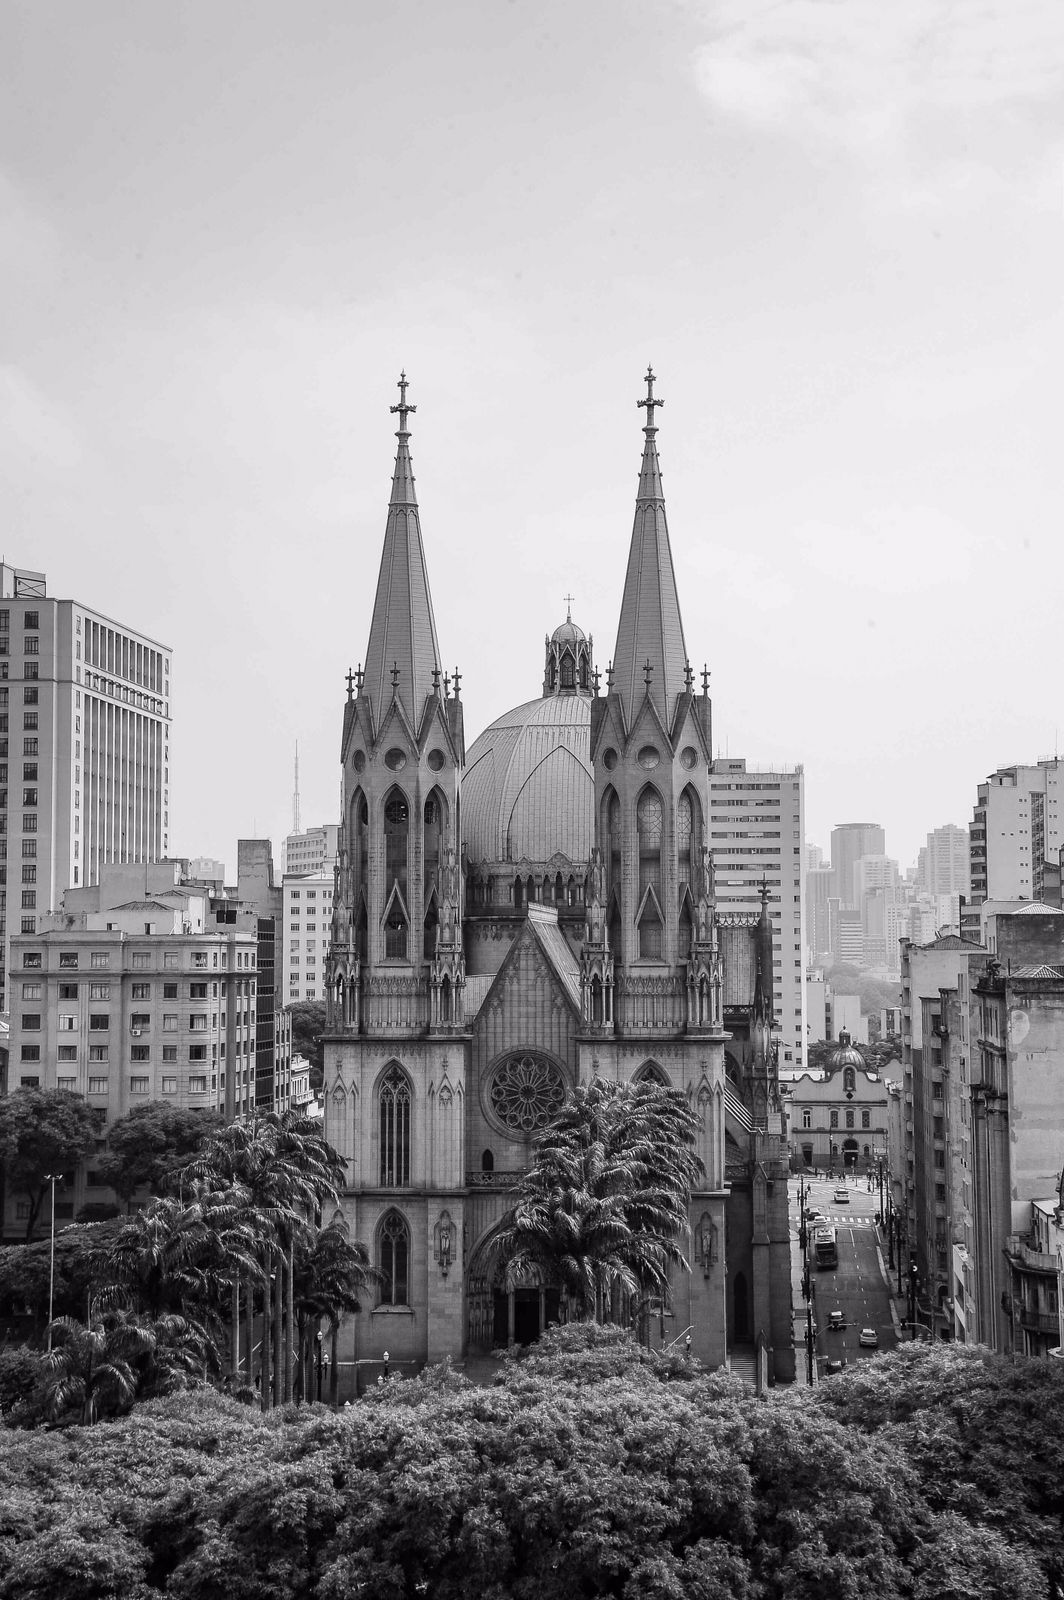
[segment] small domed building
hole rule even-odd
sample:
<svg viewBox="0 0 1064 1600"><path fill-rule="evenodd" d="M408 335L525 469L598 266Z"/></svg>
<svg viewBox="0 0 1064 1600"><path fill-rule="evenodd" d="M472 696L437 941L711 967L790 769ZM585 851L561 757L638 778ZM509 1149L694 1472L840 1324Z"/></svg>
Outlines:
<svg viewBox="0 0 1064 1600"><path fill-rule="evenodd" d="M676 1273L668 1301L651 1318L656 1339L690 1335L693 1354L717 1366L738 1346L759 1347L772 1379L794 1377L785 1140L772 1031L772 939L766 886L760 917L717 915L708 829L711 716L707 672L697 692L685 644L657 456L653 375L648 375L642 464L617 639L604 686L589 639L570 614L546 637L541 693L495 719L466 750L460 676L442 671L410 457L405 377L400 383L398 450L365 666L349 676L341 746L344 800L329 958L325 1133L349 1163L342 1210L381 1274L376 1303L345 1325L344 1391L375 1377L384 1355L407 1367L529 1342L566 1311L551 1283L506 1284L493 1244L535 1140L573 1088L599 1075L624 1082L648 1079L680 1090L697 1116L704 1177L690 1209L689 1273Z"/></svg>
<svg viewBox="0 0 1064 1600"><path fill-rule="evenodd" d="M869 1067L847 1031L841 1031L837 1048L829 1055L822 1071L801 1072L792 1079L789 1096L792 1146L804 1168L837 1172L869 1172L887 1151L888 1087L882 1075Z"/></svg>

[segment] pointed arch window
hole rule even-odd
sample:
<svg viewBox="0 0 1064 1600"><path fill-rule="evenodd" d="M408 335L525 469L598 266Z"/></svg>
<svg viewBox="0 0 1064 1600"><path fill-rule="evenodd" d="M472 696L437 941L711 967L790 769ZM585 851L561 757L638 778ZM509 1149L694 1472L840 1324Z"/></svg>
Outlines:
<svg viewBox="0 0 1064 1600"><path fill-rule="evenodd" d="M426 910L423 928L423 956L425 960L431 960L435 957L436 951L437 931L439 923L438 905L434 889L430 896Z"/></svg>
<svg viewBox="0 0 1064 1600"><path fill-rule="evenodd" d="M639 903L637 917L640 959L660 959L662 955L661 867L663 821L663 802L655 789L647 788L639 798L636 817L639 861Z"/></svg>
<svg viewBox="0 0 1064 1600"><path fill-rule="evenodd" d="M380 1182L383 1187L404 1187L410 1183L410 1132L411 1098L409 1080L398 1066L391 1066L382 1083L379 1097L380 1158Z"/></svg>
<svg viewBox="0 0 1064 1600"><path fill-rule="evenodd" d="M351 806L351 860L354 876L352 906L356 948L360 960L365 961L367 957L368 915L367 911L368 887L369 814L367 802L362 791L357 790Z"/></svg>
<svg viewBox="0 0 1064 1600"><path fill-rule="evenodd" d="M383 1218L379 1229L378 1250L378 1262L381 1278L380 1288L381 1294L380 1303L384 1305L407 1305L409 1301L409 1275L410 1233L404 1218L396 1210L390 1210Z"/></svg>
<svg viewBox="0 0 1064 1600"><path fill-rule="evenodd" d="M680 959L687 960L691 954L694 938L694 920L691 895L689 888L683 886L681 890L681 901L679 919L679 948L678 952Z"/></svg>
<svg viewBox="0 0 1064 1600"><path fill-rule="evenodd" d="M697 795L688 787L679 798L676 817L678 880L681 885L693 885L702 841L702 817L701 806Z"/></svg>
<svg viewBox="0 0 1064 1600"><path fill-rule="evenodd" d="M666 1088L670 1087L669 1081L663 1069L655 1061L648 1061L642 1065L635 1075L634 1081L639 1084L649 1084Z"/></svg>
<svg viewBox="0 0 1064 1600"><path fill-rule="evenodd" d="M575 664L572 654L567 651L562 656L560 669L561 685L562 690L572 690L576 687Z"/></svg>
<svg viewBox="0 0 1064 1600"><path fill-rule="evenodd" d="M847 1066L844 1070L844 1092L851 1094L855 1093L856 1087L856 1080L855 1069Z"/></svg>
<svg viewBox="0 0 1064 1600"><path fill-rule="evenodd" d="M400 790L392 790L386 800L384 809L385 839L386 889L390 890L393 884L398 884L405 900L406 895L409 828L409 810L406 798Z"/></svg>
<svg viewBox="0 0 1064 1600"><path fill-rule="evenodd" d="M438 790L434 790L425 802L423 823L424 857L424 891L426 898L438 884L446 825L446 806Z"/></svg>
<svg viewBox="0 0 1064 1600"><path fill-rule="evenodd" d="M609 874L609 892L619 897L621 893L622 858L621 811L620 801L616 793L611 790L606 797L604 807L605 835L604 852Z"/></svg>

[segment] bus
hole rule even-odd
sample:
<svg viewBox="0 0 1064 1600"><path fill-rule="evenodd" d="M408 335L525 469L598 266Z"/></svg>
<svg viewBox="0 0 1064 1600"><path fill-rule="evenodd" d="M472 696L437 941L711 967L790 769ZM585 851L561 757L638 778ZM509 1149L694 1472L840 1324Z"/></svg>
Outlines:
<svg viewBox="0 0 1064 1600"><path fill-rule="evenodd" d="M837 1234L834 1226L818 1226L813 1232L810 1245L810 1251L813 1263L817 1269L830 1269L838 1266Z"/></svg>

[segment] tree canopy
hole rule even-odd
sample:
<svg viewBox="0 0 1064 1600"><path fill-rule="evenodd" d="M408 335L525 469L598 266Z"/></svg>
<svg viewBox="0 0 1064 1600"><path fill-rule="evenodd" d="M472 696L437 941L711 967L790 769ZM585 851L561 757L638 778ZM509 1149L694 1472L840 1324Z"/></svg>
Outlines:
<svg viewBox="0 0 1064 1600"><path fill-rule="evenodd" d="M0 1157L9 1190L26 1196L28 1203L26 1240L32 1239L48 1187L48 1175L69 1172L94 1150L96 1135L102 1124L102 1113L90 1107L84 1098L70 1091L21 1088L0 1099Z"/></svg>
<svg viewBox="0 0 1064 1600"><path fill-rule="evenodd" d="M137 1191L146 1189L156 1195L162 1193L170 1176L224 1126L221 1114L212 1110L187 1109L160 1102L151 1102L138 1107L111 1125L108 1134L108 1153L99 1164L100 1177L124 1200L129 1201Z"/></svg>
<svg viewBox="0 0 1064 1600"><path fill-rule="evenodd" d="M264 1417L209 1391L150 1402L107 1427L62 1433L0 1433L0 1600L286 1600L345 1600L349 1597L526 1600L963 1600L1054 1600L1062 1575L1064 1379L1053 1363L1009 1363L986 1353L919 1345L862 1364L817 1390L778 1391L761 1401L728 1373L708 1374L685 1357L647 1352L619 1329L582 1324L551 1331L525 1359L507 1363L495 1388L475 1388L446 1368L388 1384L348 1411L290 1407Z"/></svg>
<svg viewBox="0 0 1064 1600"><path fill-rule="evenodd" d="M313 1087L320 1087L324 1066L323 1036L326 1020L326 1006L324 1001L303 1001L291 1004L287 1009L291 1018L293 1054L300 1054L311 1063Z"/></svg>

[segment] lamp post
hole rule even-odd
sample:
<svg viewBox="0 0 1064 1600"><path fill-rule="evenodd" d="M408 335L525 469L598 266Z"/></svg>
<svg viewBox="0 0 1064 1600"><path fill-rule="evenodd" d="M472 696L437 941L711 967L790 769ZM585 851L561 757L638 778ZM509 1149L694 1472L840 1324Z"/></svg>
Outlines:
<svg viewBox="0 0 1064 1600"><path fill-rule="evenodd" d="M52 1329L54 1298L55 1227L55 1193L56 1183L62 1179L62 1173L45 1174L45 1181L51 1184L50 1257L48 1320L47 1347L49 1353L52 1349Z"/></svg>
<svg viewBox="0 0 1064 1600"><path fill-rule="evenodd" d="M321 1404L322 1396L322 1377L323 1355L323 1331L319 1328L316 1335L317 1363L317 1401Z"/></svg>

